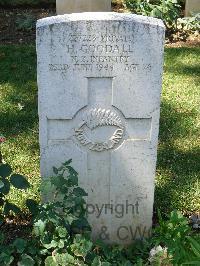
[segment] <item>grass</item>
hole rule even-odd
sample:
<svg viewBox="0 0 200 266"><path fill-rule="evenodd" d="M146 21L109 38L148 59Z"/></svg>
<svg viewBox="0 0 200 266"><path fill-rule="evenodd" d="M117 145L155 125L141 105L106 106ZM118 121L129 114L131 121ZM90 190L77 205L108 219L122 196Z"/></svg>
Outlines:
<svg viewBox="0 0 200 266"><path fill-rule="evenodd" d="M26 192L22 193L16 190L12 192L11 197L18 205L22 205L23 200L27 197L38 197L38 192L37 192L40 179L39 170L39 159L38 128L37 103L36 63L35 47L31 46L1 46L0 49L0 132L7 137L7 141L2 146L2 150L3 156L6 162L10 163L15 171L23 174L29 177L29 179L33 186L33 188Z"/></svg>
<svg viewBox="0 0 200 266"><path fill-rule="evenodd" d="M156 187L156 206L166 212L173 209L178 209L185 213L196 212L200 210L200 121L200 48L169 48L165 50L165 57L164 74L161 113L160 130Z"/></svg>
<svg viewBox="0 0 200 266"><path fill-rule="evenodd" d="M200 189L198 181L200 178L200 128L200 66L198 65L200 54L200 48L167 48L165 51L165 59L163 89L161 112L160 130L156 184L155 203L155 207L161 209L162 213L168 213L173 209L178 209L187 214L200 210ZM22 206L25 199L29 197L35 198L39 198L38 187L40 182L39 167L38 122L37 109L36 59L35 50L35 46L10 46L0 46L0 133L6 136L7 140L2 146L2 151L5 161L11 164L14 170L19 173L26 175L33 186L27 192L23 193L13 190L11 196L12 201Z"/></svg>

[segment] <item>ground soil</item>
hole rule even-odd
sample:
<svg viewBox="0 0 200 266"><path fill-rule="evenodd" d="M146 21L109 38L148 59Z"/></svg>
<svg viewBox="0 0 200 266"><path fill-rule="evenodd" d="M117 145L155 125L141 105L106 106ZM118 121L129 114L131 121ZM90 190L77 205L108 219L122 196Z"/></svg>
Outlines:
<svg viewBox="0 0 200 266"><path fill-rule="evenodd" d="M0 8L0 44L35 44L35 26L36 20L44 17L51 16L56 14L55 8L47 9L49 8ZM166 44L167 47L182 47L184 46L189 47L200 46L200 36L190 36L184 41L180 41L177 37L171 42ZM113 5L113 11L118 12L124 12L123 6L119 5ZM25 25L21 25L25 21Z"/></svg>
<svg viewBox="0 0 200 266"><path fill-rule="evenodd" d="M31 222L31 218L27 216L28 217L24 217L18 216L20 217L10 217L5 219L4 223L0 225L0 232L4 234L5 236L4 244L9 244L13 242L16 238L20 238L27 239L31 236L32 227Z"/></svg>
<svg viewBox="0 0 200 266"><path fill-rule="evenodd" d="M164 46L169 47L200 47L200 36L195 36L197 37L192 37L191 39L190 36L187 40L183 41L174 41L170 43L168 43Z"/></svg>
<svg viewBox="0 0 200 266"><path fill-rule="evenodd" d="M43 18L49 16L55 15L55 9L43 9L37 8L31 9L17 8L11 9L13 8L8 8L6 9L0 8L0 44L27 44L34 43L35 41L35 24L37 19ZM23 19L27 21L27 25L24 26L19 22L24 20Z"/></svg>

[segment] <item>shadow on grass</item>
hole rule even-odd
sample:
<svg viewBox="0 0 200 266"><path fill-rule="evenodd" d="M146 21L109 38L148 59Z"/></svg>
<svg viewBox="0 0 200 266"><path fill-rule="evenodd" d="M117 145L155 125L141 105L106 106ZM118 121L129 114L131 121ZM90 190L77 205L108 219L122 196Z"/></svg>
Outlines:
<svg viewBox="0 0 200 266"><path fill-rule="evenodd" d="M157 169L157 178L155 196L155 208L159 208L164 213L168 213L174 209L178 209L186 213L190 213L192 211L198 211L198 202L199 200L194 192L197 183L200 175L200 148L195 144L190 147L191 138L198 134L197 130L194 125L198 116L197 112L183 112L183 110L178 112L174 106L166 102L163 102L161 108L160 130L159 143ZM177 139L180 143L182 138L188 140L187 144L183 143L181 147L176 143ZM192 202L194 203L192 207Z"/></svg>
<svg viewBox="0 0 200 266"><path fill-rule="evenodd" d="M189 109L187 100L194 99L195 93L198 98L198 92L200 68L198 65L198 58L200 54L200 48L167 48L165 51L165 70L164 83L166 87L161 108L160 130L157 169L156 187L155 196L155 208L161 209L162 213L168 213L174 209L178 209L185 213L198 212L200 205L200 190L198 186L198 181L200 177L200 146L198 145L199 131L197 127L199 113L197 109L196 101L190 101ZM179 95L182 103L174 101L176 96L179 101ZM195 86L194 91L189 85Z"/></svg>
<svg viewBox="0 0 200 266"><path fill-rule="evenodd" d="M38 124L37 105L37 95L36 72L36 63L35 46L16 46L8 45L6 46L0 46L0 82L1 94L0 125L0 129L1 133L8 137L22 133L33 128Z"/></svg>
<svg viewBox="0 0 200 266"><path fill-rule="evenodd" d="M199 83L200 81L200 47L198 48L169 48L165 49L165 66L164 68L165 72L171 73L184 75L188 76L192 75Z"/></svg>
<svg viewBox="0 0 200 266"><path fill-rule="evenodd" d="M192 76L196 75L199 80L200 83L200 64L198 65L193 66L189 66L185 64L181 64L176 66L177 67L177 71L176 72L180 73L178 74L189 75L194 75Z"/></svg>

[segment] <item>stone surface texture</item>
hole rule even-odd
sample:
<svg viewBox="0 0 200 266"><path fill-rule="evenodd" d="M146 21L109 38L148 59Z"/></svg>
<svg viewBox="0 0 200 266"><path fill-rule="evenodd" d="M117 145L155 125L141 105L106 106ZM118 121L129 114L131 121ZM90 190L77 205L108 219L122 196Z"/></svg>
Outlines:
<svg viewBox="0 0 200 266"><path fill-rule="evenodd" d="M162 75L164 32L164 26L162 21L153 18L127 14L111 13L86 13L66 15L46 18L38 21L37 26L38 85L39 89L40 144L41 154L41 174L44 178L53 174L52 167L58 166L65 161L72 158L74 167L79 174L80 185L88 192L87 203L88 217L93 229L93 237L101 239L109 243L129 244L138 238L147 237L150 233L152 222L154 191L154 181L156 166Z"/></svg>
<svg viewBox="0 0 200 266"><path fill-rule="evenodd" d="M111 0L56 0L56 10L58 15L68 14L72 13L87 12L107 12L111 11Z"/></svg>
<svg viewBox="0 0 200 266"><path fill-rule="evenodd" d="M200 0L186 0L185 9L185 15L186 17L193 16L193 14L195 14L200 13Z"/></svg>

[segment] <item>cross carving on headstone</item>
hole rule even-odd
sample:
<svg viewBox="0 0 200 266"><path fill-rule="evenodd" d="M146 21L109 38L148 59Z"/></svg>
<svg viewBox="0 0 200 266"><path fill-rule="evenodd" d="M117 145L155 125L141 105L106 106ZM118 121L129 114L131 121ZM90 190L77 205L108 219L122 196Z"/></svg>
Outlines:
<svg viewBox="0 0 200 266"><path fill-rule="evenodd" d="M121 111L114 107L112 99L113 99L113 77L100 78L88 77L88 102L87 106L78 110L73 119L49 119L48 122L49 127L48 130L48 142L72 139L83 148L86 148L91 151L103 152L104 151L112 150L117 147L125 141L150 140L151 128L151 118L126 118ZM61 135L58 139L58 131L59 131ZM56 133L54 126L56 122ZM111 136L108 135L113 132Z"/></svg>
<svg viewBox="0 0 200 266"><path fill-rule="evenodd" d="M71 141L80 149L87 154L87 180L82 182L89 195L88 196L88 203L98 205L98 209L105 205L111 204L113 199L111 190L114 180L111 180L111 174L112 156L116 150L123 146L125 142L146 140L150 140L151 134L151 118L126 118L120 110L113 106L113 77L106 77L102 78L88 77L88 105L77 112L73 119L62 120L56 119L48 119L48 144ZM91 210L92 215L88 216L92 226L95 226L97 236L101 231L101 227L105 224L108 228L109 218L109 213L104 213L99 218L95 208L94 214Z"/></svg>

